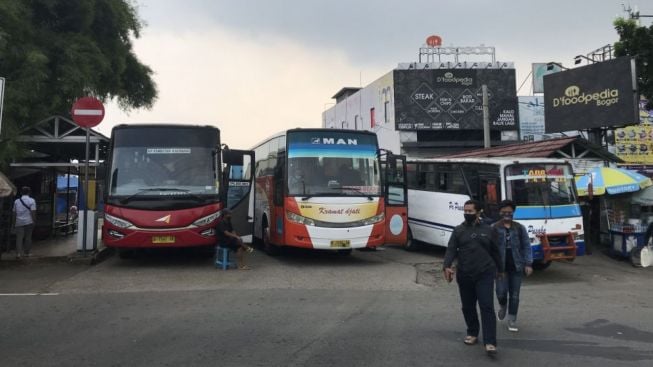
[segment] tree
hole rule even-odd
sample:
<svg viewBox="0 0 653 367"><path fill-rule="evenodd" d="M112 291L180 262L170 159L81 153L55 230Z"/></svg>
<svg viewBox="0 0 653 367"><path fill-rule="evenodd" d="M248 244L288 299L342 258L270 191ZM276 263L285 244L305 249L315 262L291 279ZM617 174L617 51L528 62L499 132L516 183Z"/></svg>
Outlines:
<svg viewBox="0 0 653 367"><path fill-rule="evenodd" d="M13 138L22 130L52 115L70 116L70 109L75 99L88 94L104 101L115 99L123 110L135 108L150 108L157 97L156 85L152 79L152 70L138 60L132 49L132 38L139 38L142 26L135 5L129 0L2 0L0 4L0 75L6 78L2 134L3 138L0 148L0 166L20 152Z"/></svg>
<svg viewBox="0 0 653 367"><path fill-rule="evenodd" d="M619 35L620 39L614 46L616 56L631 56L635 58L636 64L639 93L648 99L648 103L647 108L653 109L653 25L647 27L639 26L635 20L619 18L614 23L615 29Z"/></svg>

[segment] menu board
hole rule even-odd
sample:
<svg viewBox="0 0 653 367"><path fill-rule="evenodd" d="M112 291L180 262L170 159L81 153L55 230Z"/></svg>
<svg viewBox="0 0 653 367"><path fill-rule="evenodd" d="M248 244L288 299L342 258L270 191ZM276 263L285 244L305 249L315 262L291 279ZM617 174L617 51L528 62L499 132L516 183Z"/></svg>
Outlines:
<svg viewBox="0 0 653 367"><path fill-rule="evenodd" d="M631 163L649 164L653 163L653 110L646 109L646 100L641 99L639 106L639 110L640 124L623 128L615 129L615 141L616 155L626 162Z"/></svg>

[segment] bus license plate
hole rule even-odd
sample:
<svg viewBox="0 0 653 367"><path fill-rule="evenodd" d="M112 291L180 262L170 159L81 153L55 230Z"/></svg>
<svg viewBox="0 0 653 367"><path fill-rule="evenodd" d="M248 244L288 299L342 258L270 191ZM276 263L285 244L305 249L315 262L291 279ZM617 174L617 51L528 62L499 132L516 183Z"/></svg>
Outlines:
<svg viewBox="0 0 653 367"><path fill-rule="evenodd" d="M350 246L350 240L332 240L330 243L330 247L333 248L349 248Z"/></svg>
<svg viewBox="0 0 653 367"><path fill-rule="evenodd" d="M155 244L164 244L175 243L175 236L153 236L152 239L152 243Z"/></svg>

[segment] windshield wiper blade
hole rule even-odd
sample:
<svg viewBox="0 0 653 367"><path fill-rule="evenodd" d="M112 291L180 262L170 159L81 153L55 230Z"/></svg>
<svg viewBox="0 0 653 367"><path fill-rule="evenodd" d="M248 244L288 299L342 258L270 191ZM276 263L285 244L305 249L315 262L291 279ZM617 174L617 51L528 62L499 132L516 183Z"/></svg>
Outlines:
<svg viewBox="0 0 653 367"><path fill-rule="evenodd" d="M360 188L347 186L343 186L339 187L334 187L330 189L335 190L350 190L358 192L362 192L362 190ZM373 200L373 197L369 194L365 196L371 201Z"/></svg>
<svg viewBox="0 0 653 367"><path fill-rule="evenodd" d="M147 192L160 191L171 191L182 192L185 194L190 196L198 201L203 201L204 199L197 195L189 191L191 190L172 188L167 188L164 187L160 188L146 188L138 190L137 192L126 197L120 200L121 204L125 204L130 201L135 197Z"/></svg>

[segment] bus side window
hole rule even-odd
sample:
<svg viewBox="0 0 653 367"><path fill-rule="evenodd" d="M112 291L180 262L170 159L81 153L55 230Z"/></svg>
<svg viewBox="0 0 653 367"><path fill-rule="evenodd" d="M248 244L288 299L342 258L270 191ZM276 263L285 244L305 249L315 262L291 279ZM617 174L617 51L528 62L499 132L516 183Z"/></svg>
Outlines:
<svg viewBox="0 0 653 367"><path fill-rule="evenodd" d="M437 191L439 191L446 192L448 188L448 176L449 176L447 172L440 172L438 175L438 180Z"/></svg>
<svg viewBox="0 0 653 367"><path fill-rule="evenodd" d="M418 178L417 165L414 163L408 163L407 166L407 185L409 189L418 189Z"/></svg>
<svg viewBox="0 0 653 367"><path fill-rule="evenodd" d="M285 187L284 182L285 155L285 152L279 152L276 161L276 165L273 170L274 172L274 199L273 197L274 204L278 206L283 205L283 195Z"/></svg>

